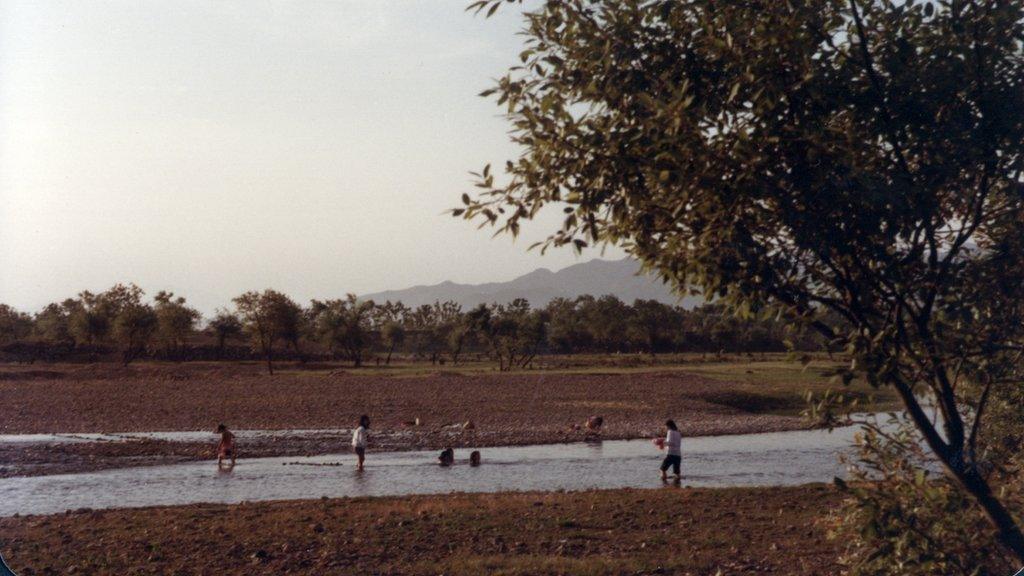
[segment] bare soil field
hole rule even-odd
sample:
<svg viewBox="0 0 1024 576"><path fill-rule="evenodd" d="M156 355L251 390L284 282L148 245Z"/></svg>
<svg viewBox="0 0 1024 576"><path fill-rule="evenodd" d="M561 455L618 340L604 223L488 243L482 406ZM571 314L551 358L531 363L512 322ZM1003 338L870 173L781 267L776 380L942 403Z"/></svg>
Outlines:
<svg viewBox="0 0 1024 576"><path fill-rule="evenodd" d="M836 575L840 544L827 538L828 514L839 502L839 494L825 486L761 489L681 489L669 486L662 490L624 490L557 493L519 493L364 499L341 499L232 505L209 505L79 512L62 515L0 519L0 550L20 575L80 574L99 575L169 574L190 575L306 574L313 575L554 575L561 574L710 576L716 574Z"/></svg>
<svg viewBox="0 0 1024 576"><path fill-rule="evenodd" d="M777 407L778 399L774 394L760 395L731 387L728 383L677 371L573 374L540 372L511 374L464 374L448 372L398 377L331 371L291 371L269 376L248 365L203 366L167 365L119 367L94 365L40 370L5 369L0 374L0 402L6 408L1 433L173 431L212 429L220 421L239 429L306 429L350 427L360 414L369 413L376 429L394 429L418 417L425 426L437 427L471 420L482 429L562 430L595 414L605 417L607 433L614 435L635 433L640 429L657 429L664 417L674 417L693 434L724 427L721 416L766 413ZM793 389L787 401L800 403L799 392Z"/></svg>
<svg viewBox="0 0 1024 576"><path fill-rule="evenodd" d="M676 371L608 373L570 373L540 372L511 374L442 372L396 376L354 373L336 369L291 370L268 376L255 364L158 364L123 367L107 365L58 365L45 368L8 366L0 371L0 403L5 409L0 434L211 430L209 444L142 440L121 443L97 442L75 444L11 445L0 448L0 477L95 470L105 468L213 458L213 429L221 421L236 429L331 429L352 427L361 413L371 415L374 451L568 442L582 440L587 432L579 427L592 414L604 417L603 437L610 439L656 436L665 418L676 418L685 436L799 429L808 426L801 418L783 414L801 403L799 387L766 386L763 394L747 385ZM348 441L289 437L239 443L240 457L306 455L348 451Z"/></svg>

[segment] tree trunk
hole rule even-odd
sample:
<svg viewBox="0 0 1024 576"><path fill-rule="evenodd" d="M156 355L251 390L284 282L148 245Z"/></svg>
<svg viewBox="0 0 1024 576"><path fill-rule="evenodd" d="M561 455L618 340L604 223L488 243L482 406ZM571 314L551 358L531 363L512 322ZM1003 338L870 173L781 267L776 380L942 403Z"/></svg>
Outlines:
<svg viewBox="0 0 1024 576"><path fill-rule="evenodd" d="M997 528L999 541L1014 554L1019 562L1024 563L1024 535L1016 521L999 499L994 496L988 483L971 464L969 469L964 470L963 465L955 473L957 479L961 486L979 502L989 519Z"/></svg>
<svg viewBox="0 0 1024 576"><path fill-rule="evenodd" d="M998 540L1011 551L1018 561L1024 563L1024 535L1016 521L999 500L994 496L988 483L977 471L973 463L967 463L964 458L964 446L950 446L942 439L908 386L901 381L894 381L894 385L899 393L906 409L934 455L938 458L949 476L976 500L998 532Z"/></svg>
<svg viewBox="0 0 1024 576"><path fill-rule="evenodd" d="M464 344L460 341L458 345L452 352L452 361L454 365L458 365L458 360L462 349Z"/></svg>
<svg viewBox="0 0 1024 576"><path fill-rule="evenodd" d="M389 366L393 351L394 351L395 346L393 343L389 348L385 363L385 364Z"/></svg>

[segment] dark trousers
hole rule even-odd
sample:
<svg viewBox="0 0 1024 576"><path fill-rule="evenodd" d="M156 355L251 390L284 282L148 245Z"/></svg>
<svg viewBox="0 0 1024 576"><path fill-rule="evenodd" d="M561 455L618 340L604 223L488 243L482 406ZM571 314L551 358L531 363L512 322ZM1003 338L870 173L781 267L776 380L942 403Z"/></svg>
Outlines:
<svg viewBox="0 0 1024 576"><path fill-rule="evenodd" d="M679 476L681 471L681 456L677 455L670 455L665 456L660 468L662 472L667 471L670 466L673 468L673 474Z"/></svg>

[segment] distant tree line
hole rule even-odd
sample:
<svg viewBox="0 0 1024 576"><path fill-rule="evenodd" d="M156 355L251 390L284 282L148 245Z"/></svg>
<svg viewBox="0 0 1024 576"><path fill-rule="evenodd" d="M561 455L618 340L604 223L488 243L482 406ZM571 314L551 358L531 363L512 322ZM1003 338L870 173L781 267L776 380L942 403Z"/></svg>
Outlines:
<svg viewBox="0 0 1024 576"><path fill-rule="evenodd" d="M542 308L533 308L525 298L502 304L480 305L467 311L451 300L413 308L391 300L380 304L348 294L344 299L314 300L304 307L277 290L249 291L233 299L233 309L220 309L201 326L201 314L182 297L162 291L146 302L143 290L132 284L119 284L102 293L83 292L62 302L49 304L33 316L0 303L0 351L3 359L17 361L56 360L93 361L117 359L125 365L139 358L174 360L262 359L271 373L274 360L348 360L358 367L371 355L376 363L390 364L396 353L415 360L458 364L468 352L498 361L501 370L529 366L538 355L589 353L761 352L822 349L822 339L809 331L796 329L787 319L734 316L713 303L690 310L652 300L637 300L629 304L612 295L554 299Z"/></svg>

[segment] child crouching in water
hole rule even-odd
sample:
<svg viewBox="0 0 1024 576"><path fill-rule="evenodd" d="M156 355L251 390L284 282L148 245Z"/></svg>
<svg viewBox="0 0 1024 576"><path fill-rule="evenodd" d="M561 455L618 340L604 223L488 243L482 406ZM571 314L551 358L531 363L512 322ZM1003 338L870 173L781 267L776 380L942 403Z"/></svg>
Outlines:
<svg viewBox="0 0 1024 576"><path fill-rule="evenodd" d="M236 458L236 452L234 444L234 434L229 431L224 423L220 423L215 432L221 434L221 439L218 445L218 467L220 467L225 459L230 459L230 465L234 467Z"/></svg>
<svg viewBox="0 0 1024 576"><path fill-rule="evenodd" d="M370 426L370 421L368 415L363 414L360 418L358 428L354 431L351 443L358 458L357 470L361 471L364 469L365 453L368 442L368 429Z"/></svg>
<svg viewBox="0 0 1024 576"><path fill-rule="evenodd" d="M673 420L667 420L665 424L667 432L664 442L664 447L666 451L666 455L662 463L660 468L663 480L667 480L667 471L670 466L673 468L673 472L676 478L680 478L681 468L681 435L676 424Z"/></svg>

